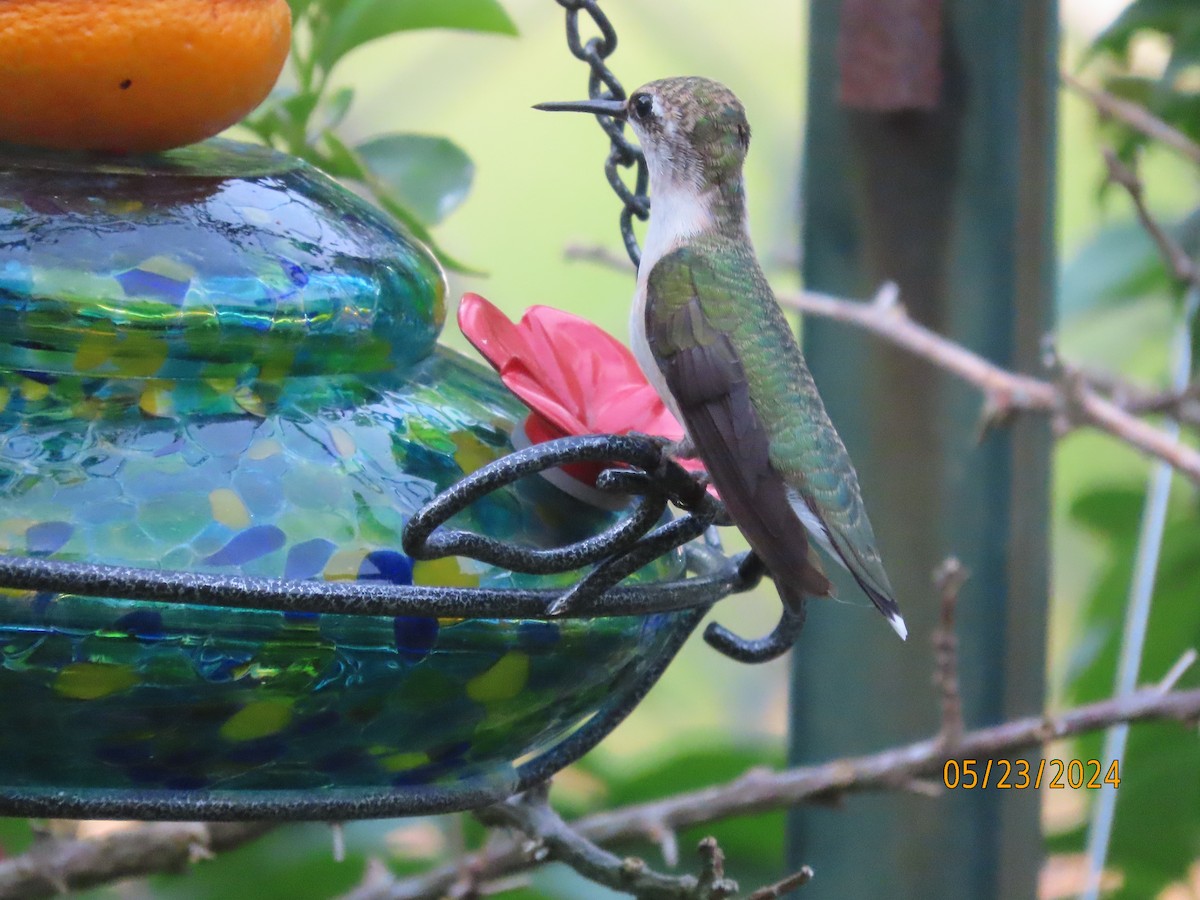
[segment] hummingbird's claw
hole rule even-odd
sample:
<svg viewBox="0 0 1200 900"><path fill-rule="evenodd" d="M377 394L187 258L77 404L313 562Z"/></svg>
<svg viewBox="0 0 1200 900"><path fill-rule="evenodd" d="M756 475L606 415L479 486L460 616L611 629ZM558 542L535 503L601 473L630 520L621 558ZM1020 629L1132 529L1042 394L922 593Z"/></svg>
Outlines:
<svg viewBox="0 0 1200 900"><path fill-rule="evenodd" d="M665 454L677 460L682 459L690 460L698 458L698 452L690 436L685 433L682 438L675 440L659 435L651 435L640 432L630 431L627 436L648 441L654 444Z"/></svg>
<svg viewBox="0 0 1200 900"><path fill-rule="evenodd" d="M689 460L698 458L698 452L696 447L690 436L685 433L683 437L676 441L669 443L664 447L664 451L676 459L685 459Z"/></svg>
<svg viewBox="0 0 1200 900"><path fill-rule="evenodd" d="M626 433L627 437L648 442L654 445L662 451L667 452L674 442L670 439L664 436L658 435L653 435L635 430Z"/></svg>

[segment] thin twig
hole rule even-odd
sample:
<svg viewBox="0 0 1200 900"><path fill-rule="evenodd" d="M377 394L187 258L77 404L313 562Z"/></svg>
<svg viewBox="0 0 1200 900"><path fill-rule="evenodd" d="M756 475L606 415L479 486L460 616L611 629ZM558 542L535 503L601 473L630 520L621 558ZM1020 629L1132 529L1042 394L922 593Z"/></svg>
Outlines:
<svg viewBox="0 0 1200 900"><path fill-rule="evenodd" d="M56 896L69 890L81 890L125 878L186 869L188 865L256 839L276 827L270 823L149 823L96 838L73 840L45 839L25 853L0 862L0 899L23 900Z"/></svg>
<svg viewBox="0 0 1200 900"><path fill-rule="evenodd" d="M1154 115L1143 106L1117 97L1099 88L1086 85L1064 70L1060 75L1067 85L1086 98L1104 115L1120 121L1147 136L1162 143L1180 153L1193 162L1200 165L1200 144Z"/></svg>
<svg viewBox="0 0 1200 900"><path fill-rule="evenodd" d="M813 879L814 872L809 866L803 866L799 871L772 885L766 886L755 891L748 896L746 900L777 900L789 892L806 884Z"/></svg>
<svg viewBox="0 0 1200 900"><path fill-rule="evenodd" d="M1191 382L1181 390L1171 389L1153 390L1131 382L1112 373L1085 367L1078 367L1078 371L1090 388L1104 395L1118 406L1135 415L1164 414L1187 425L1200 425L1200 384Z"/></svg>
<svg viewBox="0 0 1200 900"><path fill-rule="evenodd" d="M654 871L642 859L620 858L591 842L567 825L548 803L546 785L506 801L478 810L476 814L484 824L519 830L529 838L525 854L536 861L562 861L593 882L649 900L723 900L737 893L737 884L724 876L724 857L715 839L707 838L698 847L702 862L701 875L668 876Z"/></svg>
<svg viewBox="0 0 1200 900"><path fill-rule="evenodd" d="M615 252L602 245L568 244L564 249L564 259L571 261L583 261L595 263L601 266L628 274L634 271L632 264L627 256Z"/></svg>
<svg viewBox="0 0 1200 900"><path fill-rule="evenodd" d="M1193 647L1185 651L1162 679L1158 683L1157 688L1164 693L1173 690L1183 676L1194 664L1198 657L1197 650Z"/></svg>
<svg viewBox="0 0 1200 900"><path fill-rule="evenodd" d="M1200 283L1200 270L1181 246L1165 230L1150 212L1145 201L1144 186L1136 172L1123 162L1111 148L1105 148L1103 154L1107 168L1109 181L1122 187L1130 196L1140 223L1153 240L1175 279L1185 284Z"/></svg>
<svg viewBox="0 0 1200 900"><path fill-rule="evenodd" d="M709 836L702 839L697 847L702 862L701 873L694 893L697 898L711 898L711 900L719 900L736 895L738 891L738 884L725 876L725 856L715 837Z"/></svg>
<svg viewBox="0 0 1200 900"><path fill-rule="evenodd" d="M665 864L672 868L679 864L679 851L677 834L674 829L667 827L664 823L652 827L647 836L659 846Z"/></svg>
<svg viewBox="0 0 1200 900"><path fill-rule="evenodd" d="M959 687L958 672L957 639L955 629L955 614L959 592L969 576L969 572L956 557L948 557L934 572L934 582L941 599L939 624L934 632L933 639L935 662L934 682L941 692L941 739L948 750L953 748L961 736L964 728L962 705Z"/></svg>
<svg viewBox="0 0 1200 900"><path fill-rule="evenodd" d="M727 783L659 800L590 815L563 825L584 840L600 845L645 838L653 823L665 823L671 828L680 829L730 818L786 808L845 793L892 789L922 778L939 779L946 755L939 737L869 755L778 772L757 769ZM1200 689L1163 694L1155 684L1128 696L1103 700L1053 716L1025 718L964 733L955 750L955 756L980 758L999 757L1050 741L1106 728L1114 723L1169 719L1194 721L1200 717ZM460 863L456 861L424 874L393 883L385 890L366 890L364 886L350 895L357 900L423 900L442 896L459 875ZM518 844L494 845L469 859L485 882L535 865Z"/></svg>
<svg viewBox="0 0 1200 900"><path fill-rule="evenodd" d="M1108 433L1148 455L1164 461L1196 483L1200 483L1200 453L1164 431L1138 419L1079 380L1059 384L1008 371L912 320L899 303L856 302L811 292L779 294L781 304L807 315L815 315L859 327L933 364L984 391L987 408L1005 413L1021 410L1068 418L1072 424L1085 424Z"/></svg>

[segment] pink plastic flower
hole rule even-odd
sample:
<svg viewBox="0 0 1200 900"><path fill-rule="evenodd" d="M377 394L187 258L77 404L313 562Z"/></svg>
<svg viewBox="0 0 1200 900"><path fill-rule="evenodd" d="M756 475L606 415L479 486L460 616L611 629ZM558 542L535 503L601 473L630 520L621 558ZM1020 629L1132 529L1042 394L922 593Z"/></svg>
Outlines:
<svg viewBox="0 0 1200 900"><path fill-rule="evenodd" d="M645 378L633 355L621 342L588 320L547 306L531 306L515 324L493 304L475 293L464 294L458 309L458 323L465 336L498 372L503 383L533 411L524 425L527 438L534 443L570 435L642 433L677 440L683 436L683 429ZM593 482L601 467L588 466L571 472L581 480ZM682 463L691 470L704 468L695 460Z"/></svg>

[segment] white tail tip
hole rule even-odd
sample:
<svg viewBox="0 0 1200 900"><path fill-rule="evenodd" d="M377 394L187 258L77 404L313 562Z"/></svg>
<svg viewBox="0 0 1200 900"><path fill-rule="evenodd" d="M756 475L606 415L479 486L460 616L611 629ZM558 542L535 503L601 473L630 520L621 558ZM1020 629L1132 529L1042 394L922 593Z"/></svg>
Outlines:
<svg viewBox="0 0 1200 900"><path fill-rule="evenodd" d="M894 614L888 617L888 621L892 628L899 636L902 640L906 640L908 633L906 625L902 617L898 614Z"/></svg>

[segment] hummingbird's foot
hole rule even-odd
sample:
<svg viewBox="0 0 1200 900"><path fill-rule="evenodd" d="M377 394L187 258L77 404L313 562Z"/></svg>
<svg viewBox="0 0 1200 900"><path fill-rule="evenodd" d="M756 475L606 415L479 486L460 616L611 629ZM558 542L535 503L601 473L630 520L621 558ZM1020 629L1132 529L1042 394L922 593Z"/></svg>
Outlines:
<svg viewBox="0 0 1200 900"><path fill-rule="evenodd" d="M654 435L634 430L626 432L626 436L628 437L646 441L664 449L672 445L671 439L661 435Z"/></svg>
<svg viewBox="0 0 1200 900"><path fill-rule="evenodd" d="M663 449L667 454L676 459L683 459L690 460L698 458L698 452L689 434L686 434L679 440L665 444Z"/></svg>
<svg viewBox="0 0 1200 900"><path fill-rule="evenodd" d="M698 453L689 435L685 434L682 438L675 440L659 435L652 435L636 431L629 431L627 436L651 442L661 449L663 453L675 459L684 459L689 460L698 458Z"/></svg>
<svg viewBox="0 0 1200 900"><path fill-rule="evenodd" d="M689 435L685 435L676 441L661 435L652 435L637 431L629 431L626 436L647 441L657 446L665 453L673 458L690 460L698 458L698 453Z"/></svg>

